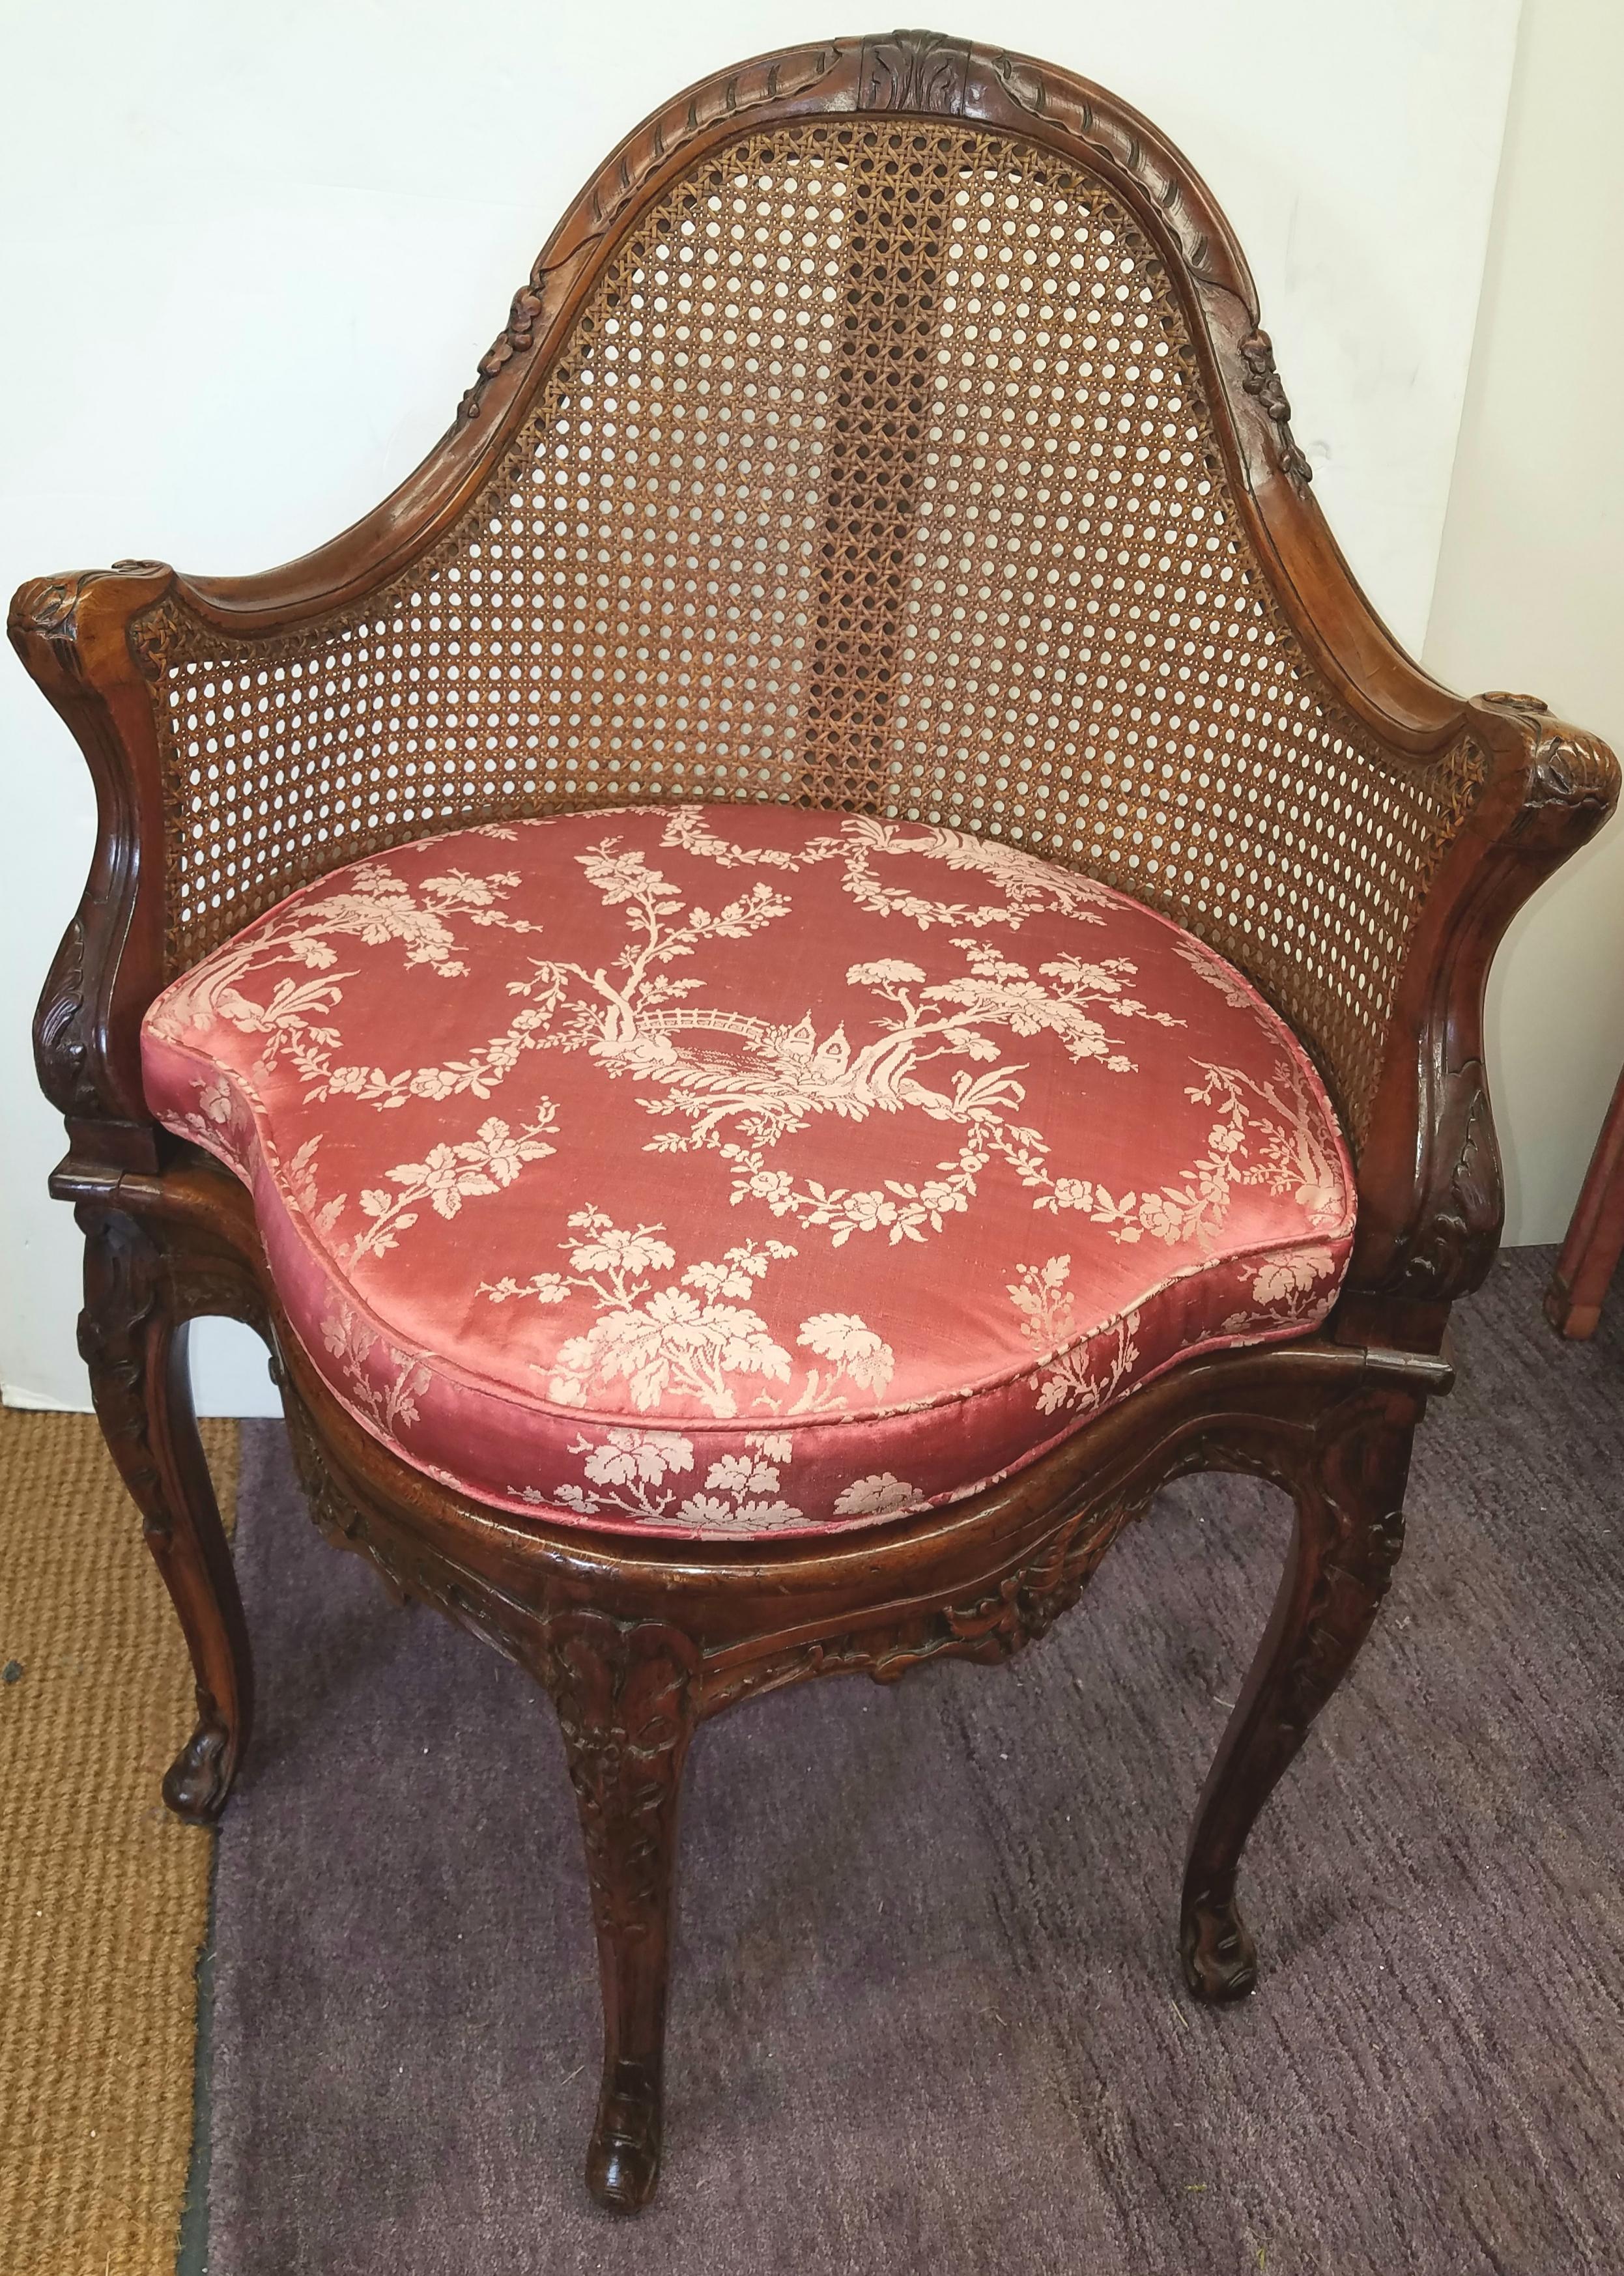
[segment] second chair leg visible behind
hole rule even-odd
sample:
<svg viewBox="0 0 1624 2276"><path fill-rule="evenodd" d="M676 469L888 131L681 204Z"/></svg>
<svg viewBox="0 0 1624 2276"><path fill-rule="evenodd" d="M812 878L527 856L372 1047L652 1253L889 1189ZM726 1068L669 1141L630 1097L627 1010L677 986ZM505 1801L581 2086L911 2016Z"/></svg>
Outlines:
<svg viewBox="0 0 1624 2276"><path fill-rule="evenodd" d="M1624 1075L1620 1074L1544 1302L1546 1315L1561 1334L1575 1340L1594 1334L1601 1308L1624 1248Z"/></svg>

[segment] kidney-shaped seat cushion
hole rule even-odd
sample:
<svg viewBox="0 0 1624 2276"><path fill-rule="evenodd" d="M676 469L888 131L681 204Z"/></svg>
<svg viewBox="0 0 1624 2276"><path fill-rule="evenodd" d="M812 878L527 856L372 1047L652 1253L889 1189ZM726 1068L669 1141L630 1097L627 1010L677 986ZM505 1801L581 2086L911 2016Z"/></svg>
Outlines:
<svg viewBox="0 0 1624 2276"><path fill-rule="evenodd" d="M1324 1316L1347 1259L1355 1206L1347 1155L1321 1084L1290 1031L1229 964L1170 922L1086 877L939 827L728 804L589 812L438 835L329 873L240 932L156 1001L143 1033L151 1109L249 1182L281 1303L312 1361L353 1416L412 1464L489 1504L600 1526L716 1536L864 1525L966 1496L1021 1466L1187 1354L1299 1333Z"/></svg>

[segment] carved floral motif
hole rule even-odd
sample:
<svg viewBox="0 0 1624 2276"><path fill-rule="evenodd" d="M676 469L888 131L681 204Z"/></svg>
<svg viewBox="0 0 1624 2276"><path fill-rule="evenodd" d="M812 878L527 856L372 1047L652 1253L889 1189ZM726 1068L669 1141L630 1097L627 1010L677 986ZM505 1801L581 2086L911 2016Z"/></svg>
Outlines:
<svg viewBox="0 0 1624 2276"><path fill-rule="evenodd" d="M163 1257L156 1242L136 1219L119 1212L85 1212L80 1218L87 1239L86 1302L78 1323L78 1347L89 1372L98 1420L129 1491L140 1507L148 1539L167 1536L171 1526L151 1434L151 1416L148 1399L148 1342L162 1310Z"/></svg>
<svg viewBox="0 0 1624 2276"><path fill-rule="evenodd" d="M1294 441L1290 428L1291 408L1275 365L1271 339L1266 331L1256 328L1240 342L1239 352L1247 368L1242 383L1245 392L1256 398L1267 418L1274 424L1279 436L1283 469L1293 481L1302 485L1312 481L1311 465Z"/></svg>
<svg viewBox="0 0 1624 2276"><path fill-rule="evenodd" d="M1619 793L1619 765L1613 751L1600 738L1552 717L1542 698L1504 691L1484 694L1478 701L1520 716L1531 742L1529 782L1516 830L1522 835L1537 823L1549 808L1568 808L1599 819L1610 813Z"/></svg>
<svg viewBox="0 0 1624 2276"><path fill-rule="evenodd" d="M1406 1521L1401 1508L1367 1517L1360 1511L1338 1510L1338 1547L1324 1563L1309 1603L1303 1635L1281 1705L1279 1720L1294 1731L1304 1733L1334 1691L1387 1592L1403 1546Z"/></svg>
<svg viewBox="0 0 1624 2276"><path fill-rule="evenodd" d="M918 30L896 32L863 42L856 103L859 110L890 110L958 118L962 116L969 53L968 44L936 34Z"/></svg>
<svg viewBox="0 0 1624 2276"><path fill-rule="evenodd" d="M1152 1487L1073 1509L1026 1560L990 1587L960 1603L935 1608L896 1607L888 1615L829 1637L782 1645L763 1635L707 1683L704 1711L707 1714L756 1694L829 1673L865 1673L879 1683L895 1683L915 1668L940 1657L998 1665L1045 1634L1061 1614L1077 1602L1118 1533L1145 1509Z"/></svg>
<svg viewBox="0 0 1624 2276"><path fill-rule="evenodd" d="M42 578L23 583L13 597L8 617L8 633L15 644L29 638L42 644L54 665L65 679L80 681L83 678L82 661L78 647L78 612L87 593L110 573L92 570L75 575Z"/></svg>
<svg viewBox="0 0 1624 2276"><path fill-rule="evenodd" d="M598 1932L637 1941L659 1927L670 1870L670 1850L679 1782L695 1716L694 1680L699 1655L691 1639L675 1627L652 1620L621 1622L590 1609L558 1613L546 1624L543 1679L557 1708L583 1831Z"/></svg>
<svg viewBox="0 0 1624 2276"><path fill-rule="evenodd" d="M1403 1271L1405 1292L1432 1301L1451 1301L1478 1285L1492 1256L1504 1212L1501 1172L1484 1067L1476 1058L1446 1078L1439 1128L1454 1152L1444 1195L1427 1218Z"/></svg>
<svg viewBox="0 0 1624 2276"><path fill-rule="evenodd" d="M86 1033L86 928L78 915L68 925L52 963L37 1008L34 1027L35 1064L42 1089L64 1115L93 1115L98 1104Z"/></svg>

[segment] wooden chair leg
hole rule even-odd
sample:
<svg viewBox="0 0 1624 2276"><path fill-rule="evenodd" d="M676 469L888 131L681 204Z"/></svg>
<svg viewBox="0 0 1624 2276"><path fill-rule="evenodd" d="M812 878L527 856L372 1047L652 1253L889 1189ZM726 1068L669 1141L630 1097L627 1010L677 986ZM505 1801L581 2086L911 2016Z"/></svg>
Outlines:
<svg viewBox="0 0 1624 2276"><path fill-rule="evenodd" d="M638 2212L655 2193L661 2157L663 2069L672 1888L681 1776L695 1718L691 1680L699 1657L688 1637L658 1622L622 1625L603 1614L584 1611L562 1614L550 1624L545 1678L558 1707L584 1834L599 1956L604 2022L604 2051L599 2104L585 2168L588 2187L601 2204L615 2211Z"/></svg>
<svg viewBox="0 0 1624 2276"><path fill-rule="evenodd" d="M1595 1334L1600 1310L1624 1248L1624 1075L1620 1074L1544 1301L1546 1316L1563 1337L1581 1340Z"/></svg>
<svg viewBox="0 0 1624 2276"><path fill-rule="evenodd" d="M1235 1884L1241 1853L1263 1804L1297 1753L1315 1717L1333 1694L1368 1635L1400 1554L1403 1536L1402 1500L1418 1407L1400 1394L1377 1394L1344 1411L1305 1475L1294 1482L1297 1518L1293 1544L1268 1627L1203 1788L1188 1848L1181 1905L1180 1948L1185 1979L1193 1996L1206 2001L1233 2000L1251 1992L1256 1982L1256 1948L1235 1904Z"/></svg>
<svg viewBox="0 0 1624 2276"><path fill-rule="evenodd" d="M178 1316L168 1260L157 1240L127 1214L85 1209L79 1213L87 1238L84 1310L80 1323L80 1348L88 1368L93 1400L107 1444L143 1519L143 1533L181 1622L194 1673L198 1722L162 1781L163 1798L174 1815L193 1824L215 1821L224 1806L249 1736L253 1709L252 1668L247 1629L231 1559L196 1427L186 1357L186 1322Z"/></svg>

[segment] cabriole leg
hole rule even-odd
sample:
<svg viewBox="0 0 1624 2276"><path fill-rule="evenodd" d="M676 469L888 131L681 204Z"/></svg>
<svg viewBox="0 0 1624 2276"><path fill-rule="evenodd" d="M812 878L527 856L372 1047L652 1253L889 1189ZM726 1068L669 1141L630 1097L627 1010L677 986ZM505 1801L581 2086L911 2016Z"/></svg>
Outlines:
<svg viewBox="0 0 1624 2276"><path fill-rule="evenodd" d="M604 2053L599 2103L585 2170L588 2186L598 2201L614 2211L636 2212L653 2196L660 2166L664 2050L672 1890L680 1780L695 1718L692 1680L698 1656L687 1636L658 1622L622 1625L603 1614L585 1611L560 1615L550 1624L545 1679L557 1703L584 1834L600 1963L604 2025Z"/></svg>
<svg viewBox="0 0 1624 2276"><path fill-rule="evenodd" d="M163 1779L163 1797L173 1814L191 1823L212 1823L224 1806L248 1738L253 1710L252 1671L247 1629L229 1549L196 1428L186 1358L186 1322L178 1316L168 1260L157 1239L126 1214L81 1208L79 1218L87 1236L85 1303L80 1324L80 1349L88 1369L93 1402L110 1450L141 1514L145 1538L178 1615L192 1661L197 1707L197 1726Z"/></svg>
<svg viewBox="0 0 1624 2276"><path fill-rule="evenodd" d="M1403 1538L1402 1501L1418 1402L1396 1392L1377 1395L1339 1415L1297 1490L1294 1542L1271 1620L1202 1792L1188 1849L1181 1906L1180 1947L1185 1978L1194 1997L1207 2001L1232 2000L1250 1992L1256 1981L1256 1947L1235 1904L1235 1884L1241 1855L1263 1804L1295 1756L1313 1719L1332 1695L1362 1645L1390 1582Z"/></svg>

